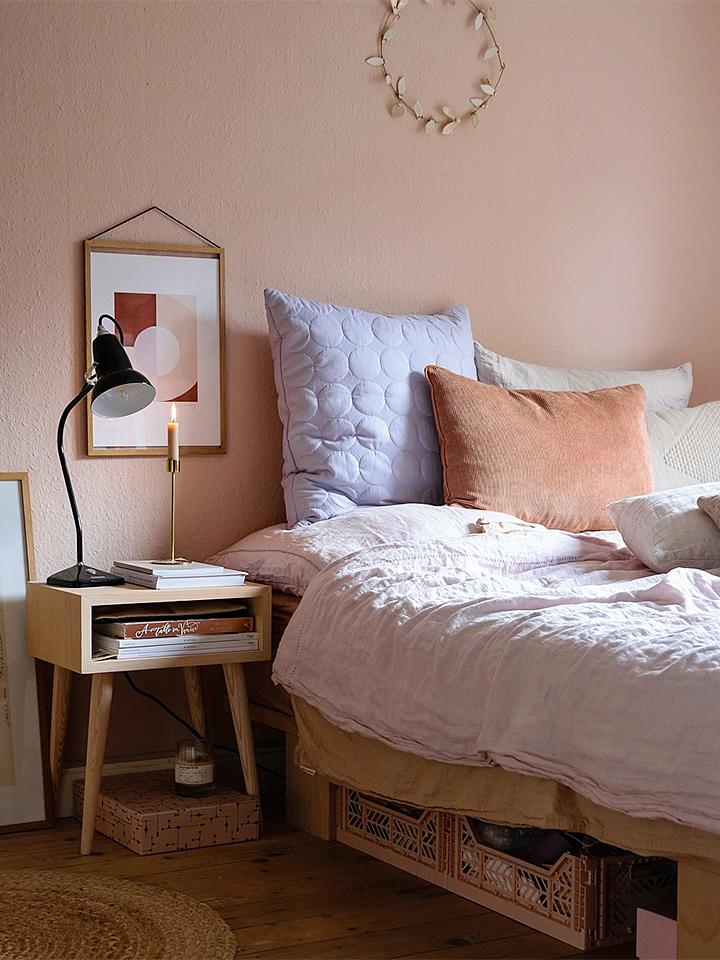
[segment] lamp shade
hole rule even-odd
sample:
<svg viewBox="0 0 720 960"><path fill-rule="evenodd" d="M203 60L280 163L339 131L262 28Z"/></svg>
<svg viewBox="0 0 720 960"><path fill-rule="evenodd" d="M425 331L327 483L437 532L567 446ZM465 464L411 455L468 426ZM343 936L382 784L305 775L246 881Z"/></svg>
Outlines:
<svg viewBox="0 0 720 960"><path fill-rule="evenodd" d="M92 390L91 407L93 414L103 418L116 418L128 416L143 409L151 403L156 394L156 389L143 374L133 369L126 352L117 337L101 327L93 342L93 358L97 377L97 381Z"/></svg>

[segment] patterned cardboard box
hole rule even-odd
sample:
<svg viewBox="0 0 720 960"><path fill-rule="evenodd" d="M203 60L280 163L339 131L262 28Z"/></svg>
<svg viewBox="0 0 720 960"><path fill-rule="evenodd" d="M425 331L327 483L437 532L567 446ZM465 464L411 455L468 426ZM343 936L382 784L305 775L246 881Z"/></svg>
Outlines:
<svg viewBox="0 0 720 960"><path fill-rule="evenodd" d="M175 796L172 770L147 773L103 777L95 829L141 855L231 843L256 839L259 835L259 805L257 799L218 784L215 794L200 799ZM81 820L84 794L84 781L78 779L74 786L75 816Z"/></svg>

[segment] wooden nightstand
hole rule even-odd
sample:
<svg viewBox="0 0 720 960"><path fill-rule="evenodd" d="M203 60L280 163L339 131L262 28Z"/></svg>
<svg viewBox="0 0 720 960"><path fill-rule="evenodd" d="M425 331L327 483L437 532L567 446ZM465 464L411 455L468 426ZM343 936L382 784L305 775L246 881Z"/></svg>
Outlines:
<svg viewBox="0 0 720 960"><path fill-rule="evenodd" d="M41 582L30 582L27 593L28 654L54 665L50 744L50 760L53 789L57 795L67 724L72 673L92 674L92 683L88 725L85 787L80 854L91 852L113 690L114 676L116 672L182 667L193 726L204 735L207 731L198 669L201 665L222 664L247 793L259 799L257 774L243 665L245 661L268 660L271 655L271 587L249 583L240 586L187 589L157 590L131 585L82 589L54 587ZM92 623L94 611L119 605L193 602L218 599L241 600L249 605L259 637L259 650L233 653L174 655L153 658L96 660L92 659Z"/></svg>

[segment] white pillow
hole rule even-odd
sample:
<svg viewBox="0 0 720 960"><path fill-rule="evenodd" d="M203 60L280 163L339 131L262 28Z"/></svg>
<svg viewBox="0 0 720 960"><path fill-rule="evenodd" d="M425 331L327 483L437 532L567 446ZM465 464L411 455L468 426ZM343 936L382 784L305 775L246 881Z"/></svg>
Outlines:
<svg viewBox="0 0 720 960"><path fill-rule="evenodd" d="M681 410L670 410L647 412L645 417L651 454L653 463L654 489L658 491L694 484L720 481L720 400Z"/></svg>
<svg viewBox="0 0 720 960"><path fill-rule="evenodd" d="M499 355L474 342L477 377L480 382L509 389L529 389L588 392L593 390L635 383L641 384L647 393L647 410L656 410L687 407L693 386L692 365L688 362L676 368L644 371L612 371L553 368L519 361Z"/></svg>
<svg viewBox="0 0 720 960"><path fill-rule="evenodd" d="M681 487L618 501L607 505L607 512L629 548L646 566L658 573L664 573L675 567L693 567L706 570L720 568L720 531L711 518L697 506L698 497L720 493L720 482Z"/></svg>

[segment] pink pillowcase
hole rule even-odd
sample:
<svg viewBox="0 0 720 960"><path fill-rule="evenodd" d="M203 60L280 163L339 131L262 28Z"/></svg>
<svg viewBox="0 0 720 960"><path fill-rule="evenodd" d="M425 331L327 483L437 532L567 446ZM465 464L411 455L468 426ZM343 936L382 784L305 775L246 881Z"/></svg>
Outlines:
<svg viewBox="0 0 720 960"><path fill-rule="evenodd" d="M498 511L552 528L573 531L613 529L605 508L608 503L653 491L652 465L644 416L646 397L643 387L635 384L582 393L533 390L507 390L463 377L436 365L424 368L430 388L441 453L446 504Z"/></svg>

